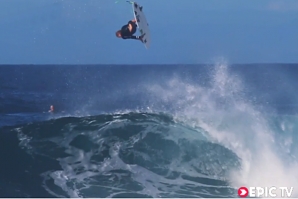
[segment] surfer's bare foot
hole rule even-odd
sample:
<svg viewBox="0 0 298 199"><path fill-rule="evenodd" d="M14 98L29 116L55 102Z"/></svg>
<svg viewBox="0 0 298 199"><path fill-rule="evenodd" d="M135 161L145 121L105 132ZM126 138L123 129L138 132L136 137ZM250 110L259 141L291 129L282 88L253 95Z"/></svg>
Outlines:
<svg viewBox="0 0 298 199"><path fill-rule="evenodd" d="M134 22L132 23L136 23L136 19L134 19L130 21Z"/></svg>
<svg viewBox="0 0 298 199"><path fill-rule="evenodd" d="M145 34L142 34L139 38L140 41L143 42L143 38Z"/></svg>

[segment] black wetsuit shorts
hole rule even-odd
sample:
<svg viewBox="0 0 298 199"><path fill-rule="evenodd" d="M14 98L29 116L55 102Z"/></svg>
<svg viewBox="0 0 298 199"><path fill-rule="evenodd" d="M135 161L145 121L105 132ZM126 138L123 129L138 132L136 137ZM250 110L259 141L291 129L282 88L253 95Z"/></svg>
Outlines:
<svg viewBox="0 0 298 199"><path fill-rule="evenodd" d="M127 25L124 25L121 29L121 35L123 39L139 39L139 37L137 36L132 35L135 34L137 29L137 24L131 21L129 21ZM132 28L131 32L130 33L128 26L129 28L129 24L131 24Z"/></svg>

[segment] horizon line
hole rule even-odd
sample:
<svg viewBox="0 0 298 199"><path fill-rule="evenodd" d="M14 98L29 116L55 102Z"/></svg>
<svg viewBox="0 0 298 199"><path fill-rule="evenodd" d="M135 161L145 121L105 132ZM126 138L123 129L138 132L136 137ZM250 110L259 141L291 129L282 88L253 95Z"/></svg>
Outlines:
<svg viewBox="0 0 298 199"><path fill-rule="evenodd" d="M173 64L174 63L158 64L103 64L97 63L99 64L0 64L0 68L2 66L135 66L139 65L146 66L157 66L161 65L164 66L169 65L167 66L180 65L216 65L216 63L198 63L194 64L186 63L185 64L181 63ZM298 64L298 62L296 63L290 62L292 63L282 62L276 62L260 63L257 62L253 63L228 63L228 65L294 65Z"/></svg>

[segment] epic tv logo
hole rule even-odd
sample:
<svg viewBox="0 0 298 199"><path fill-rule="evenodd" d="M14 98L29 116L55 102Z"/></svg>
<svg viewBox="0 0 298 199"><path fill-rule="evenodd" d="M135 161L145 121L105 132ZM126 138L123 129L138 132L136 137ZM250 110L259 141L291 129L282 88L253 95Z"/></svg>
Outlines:
<svg viewBox="0 0 298 199"><path fill-rule="evenodd" d="M249 189L245 187L240 187L238 190L238 195L243 198L248 196L251 197L265 197L272 198L274 197L287 198L291 197L293 191L293 187L287 188L289 187L249 187Z"/></svg>

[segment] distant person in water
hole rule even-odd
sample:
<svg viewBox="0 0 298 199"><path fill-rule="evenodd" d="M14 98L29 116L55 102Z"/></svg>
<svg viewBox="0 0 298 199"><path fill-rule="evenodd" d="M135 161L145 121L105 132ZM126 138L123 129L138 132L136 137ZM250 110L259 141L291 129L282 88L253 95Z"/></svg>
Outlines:
<svg viewBox="0 0 298 199"><path fill-rule="evenodd" d="M54 113L54 106L52 105L51 104L50 108L51 109L47 112Z"/></svg>
<svg viewBox="0 0 298 199"><path fill-rule="evenodd" d="M134 19L130 21L129 20L128 24L124 25L121 29L116 32L116 37L124 39L132 39L139 40L143 42L142 38L144 37L144 34L140 36L135 36L134 34L136 33L137 27L136 20Z"/></svg>

